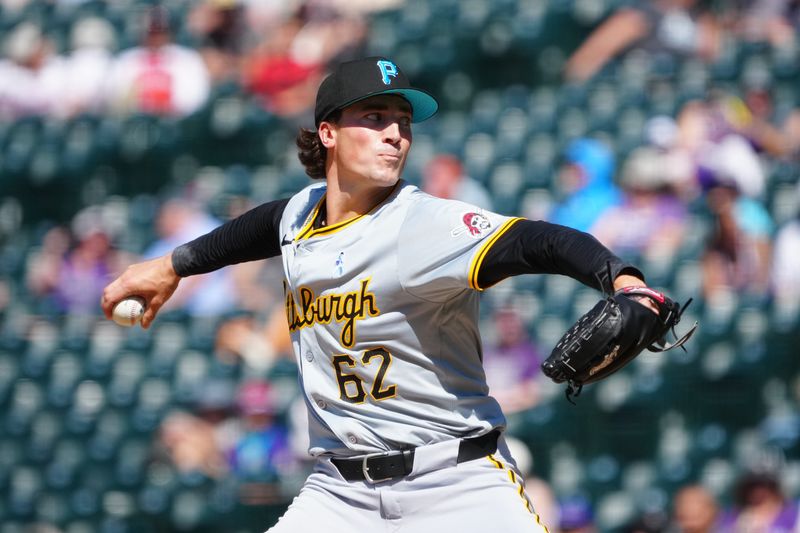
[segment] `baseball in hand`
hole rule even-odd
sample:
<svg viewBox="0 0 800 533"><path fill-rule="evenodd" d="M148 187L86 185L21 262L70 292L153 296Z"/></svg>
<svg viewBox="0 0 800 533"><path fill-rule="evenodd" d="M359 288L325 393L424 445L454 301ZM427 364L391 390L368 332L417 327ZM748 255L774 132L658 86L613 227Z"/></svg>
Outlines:
<svg viewBox="0 0 800 533"><path fill-rule="evenodd" d="M136 324L140 321L145 309L145 301L142 297L133 296L122 300L116 304L112 312L112 319L118 324L123 326L130 327Z"/></svg>

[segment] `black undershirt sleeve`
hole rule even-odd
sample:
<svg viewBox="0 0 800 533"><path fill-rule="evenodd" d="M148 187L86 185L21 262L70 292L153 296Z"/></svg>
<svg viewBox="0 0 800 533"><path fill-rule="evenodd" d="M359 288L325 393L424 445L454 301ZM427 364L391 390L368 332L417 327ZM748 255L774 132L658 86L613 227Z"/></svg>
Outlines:
<svg viewBox="0 0 800 533"><path fill-rule="evenodd" d="M210 272L229 265L268 258L279 255L281 251L279 228L281 218L289 199L285 199L265 203L224 224L212 231L194 240L177 247L173 252L172 261L175 272L182 277Z"/></svg>
<svg viewBox="0 0 800 533"><path fill-rule="evenodd" d="M613 280L622 273L637 276L644 280L642 273L635 267L625 262L615 255L590 234L559 225L541 221L521 220L510 227L491 247L481 264L478 274L478 283L481 288L489 287L510 276L541 273L567 275L586 285L605 292L613 292ZM611 280L608 274L610 266Z"/></svg>

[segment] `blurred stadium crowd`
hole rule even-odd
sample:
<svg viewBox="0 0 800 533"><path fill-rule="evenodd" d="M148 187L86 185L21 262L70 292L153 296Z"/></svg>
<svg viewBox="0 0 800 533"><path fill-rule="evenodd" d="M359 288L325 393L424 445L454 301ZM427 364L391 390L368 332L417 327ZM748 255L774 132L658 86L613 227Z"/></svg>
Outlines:
<svg viewBox="0 0 800 533"><path fill-rule="evenodd" d="M644 355L607 381L586 388L575 407L539 374L538 365L561 334L599 295L565 278L513 278L483 295L485 367L492 392L503 405L534 503L552 531L800 532L800 362L800 3L793 0L269 0L49 0L1 0L0 8L0 532L265 531L280 515L308 473L302 408L283 310L280 264L245 264L186 281L150 330L124 329L102 319L98 304L103 286L133 260L159 255L260 203L290 194L308 183L292 143L298 127L311 125L315 90L330 63L379 53L394 58L417 84L436 94L442 105L438 118L418 125L405 177L433 194L461 199L502 213L545 219L591 232L616 252L642 266L650 283L678 299L696 298L683 320L702 323L686 354Z"/></svg>

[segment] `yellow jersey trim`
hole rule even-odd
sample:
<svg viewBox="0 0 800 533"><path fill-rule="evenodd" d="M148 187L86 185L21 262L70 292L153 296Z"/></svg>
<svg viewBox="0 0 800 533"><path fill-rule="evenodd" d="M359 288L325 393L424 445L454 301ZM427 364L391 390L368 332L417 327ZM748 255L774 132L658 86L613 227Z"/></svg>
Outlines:
<svg viewBox="0 0 800 533"><path fill-rule="evenodd" d="M294 240L299 240L303 238L313 229L313 225L314 221L317 217L322 205L326 198L326 194L324 194L318 202L305 224L298 233Z"/></svg>
<svg viewBox="0 0 800 533"><path fill-rule="evenodd" d="M542 523L538 514L534 510L531 502L525 491L524 486L521 479L517 478L514 472L511 468L505 466L502 462L495 458L492 453L485 457L498 469L506 471L511 482L513 484L517 486L517 492L529 513L533 515L538 525L547 533L549 533L547 526Z"/></svg>
<svg viewBox="0 0 800 533"><path fill-rule="evenodd" d="M309 220L303 228L298 234L296 240L306 239L317 236L331 234L337 232L350 225L353 224L364 217L373 213L391 197L396 191L400 184L400 180L393 186L392 190L386 198L368 211L368 212L329 226L325 226L315 229L313 228L313 224L317 217L320 209L327 196L327 193L321 198L314 210Z"/></svg>
<svg viewBox="0 0 800 533"><path fill-rule="evenodd" d="M470 288L480 291L485 290L478 283L478 276L483 260L497 240L511 228L516 223L524 219L517 217L508 220L483 244L473 258L470 265L468 279Z"/></svg>

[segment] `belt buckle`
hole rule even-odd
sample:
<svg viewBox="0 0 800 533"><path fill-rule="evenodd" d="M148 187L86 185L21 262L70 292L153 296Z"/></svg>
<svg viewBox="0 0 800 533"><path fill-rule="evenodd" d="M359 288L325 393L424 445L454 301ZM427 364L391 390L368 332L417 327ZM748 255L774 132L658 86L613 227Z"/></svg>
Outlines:
<svg viewBox="0 0 800 533"><path fill-rule="evenodd" d="M369 474L369 468L367 463L368 459L376 457L387 456L392 453L388 451L383 452L378 452L364 455L362 459L362 472L366 481L370 484L374 484L392 479L392 476L384 478L378 479L372 478Z"/></svg>

